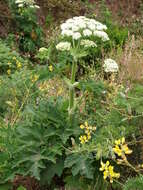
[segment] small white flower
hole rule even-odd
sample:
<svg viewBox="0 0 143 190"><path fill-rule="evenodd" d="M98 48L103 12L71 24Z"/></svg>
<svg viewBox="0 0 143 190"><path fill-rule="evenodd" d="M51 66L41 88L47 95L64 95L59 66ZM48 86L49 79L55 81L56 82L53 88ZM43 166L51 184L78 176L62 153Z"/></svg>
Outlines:
<svg viewBox="0 0 143 190"><path fill-rule="evenodd" d="M96 36L100 38L104 41L108 41L109 39L109 38L106 32L102 31L100 31L96 30L95 32L94 30L94 36Z"/></svg>
<svg viewBox="0 0 143 190"><path fill-rule="evenodd" d="M86 47L84 48L93 47L97 47L97 46L93 41L89 40L81 40L80 45Z"/></svg>
<svg viewBox="0 0 143 190"><path fill-rule="evenodd" d="M72 31L74 32L79 30L79 27L75 25L72 26Z"/></svg>
<svg viewBox="0 0 143 190"><path fill-rule="evenodd" d="M83 35L86 36L91 36L92 35L92 31L88 29L84 29L86 30L83 30Z"/></svg>
<svg viewBox="0 0 143 190"><path fill-rule="evenodd" d="M34 8L41 8L37 5L36 5L34 0L16 0L15 3L16 5L17 3L18 7L24 7L26 4L27 7Z"/></svg>
<svg viewBox="0 0 143 190"><path fill-rule="evenodd" d="M71 30L63 30L61 34L61 35L65 36L69 36L68 37L73 35L73 31Z"/></svg>
<svg viewBox="0 0 143 190"><path fill-rule="evenodd" d="M61 25L61 29L64 30L68 30L70 28L70 24L66 23L64 23Z"/></svg>
<svg viewBox="0 0 143 190"><path fill-rule="evenodd" d="M88 28L93 31L97 28L96 27L95 24L94 24L90 22L88 24Z"/></svg>
<svg viewBox="0 0 143 190"><path fill-rule="evenodd" d="M78 32L74 32L76 33L73 33L72 38L75 40L79 40L77 39L81 38L81 34Z"/></svg>
<svg viewBox="0 0 143 190"><path fill-rule="evenodd" d="M62 51L69 51L71 47L71 43L69 42L60 42L60 43L56 45L56 49Z"/></svg>
<svg viewBox="0 0 143 190"><path fill-rule="evenodd" d="M106 59L104 62L103 69L104 67L104 70L106 73L111 72L118 72L119 68L117 63L115 63L117 62L111 59Z"/></svg>

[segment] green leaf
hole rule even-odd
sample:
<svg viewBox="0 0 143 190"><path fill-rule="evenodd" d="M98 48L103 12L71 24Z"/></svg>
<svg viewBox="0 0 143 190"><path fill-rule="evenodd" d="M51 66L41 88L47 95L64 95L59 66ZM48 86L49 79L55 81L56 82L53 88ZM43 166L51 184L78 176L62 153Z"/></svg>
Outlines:
<svg viewBox="0 0 143 190"><path fill-rule="evenodd" d="M93 173L92 160L88 159L88 157L85 157L87 156L80 154L82 155L77 154L73 154L71 155L70 155L66 158L65 163L65 168L68 167L66 168L71 168L71 169L73 176L77 176L75 175L79 174L83 175L90 179L93 179Z"/></svg>
<svg viewBox="0 0 143 190"><path fill-rule="evenodd" d="M21 186L16 189L18 190L27 190L25 187Z"/></svg>

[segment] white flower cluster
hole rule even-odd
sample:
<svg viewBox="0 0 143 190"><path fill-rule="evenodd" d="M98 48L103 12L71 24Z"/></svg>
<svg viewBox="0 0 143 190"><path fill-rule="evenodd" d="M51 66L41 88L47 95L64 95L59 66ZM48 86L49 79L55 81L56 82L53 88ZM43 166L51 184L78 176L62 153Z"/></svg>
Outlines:
<svg viewBox="0 0 143 190"><path fill-rule="evenodd" d="M93 47L97 47L96 43L93 42L93 41L85 39L83 39L82 41L81 39L80 45L86 47L84 48Z"/></svg>
<svg viewBox="0 0 143 190"><path fill-rule="evenodd" d="M60 42L60 43L56 45L56 49L62 51L69 51L71 47L71 43L69 42Z"/></svg>
<svg viewBox="0 0 143 190"><path fill-rule="evenodd" d="M90 19L84 16L80 16L78 17L74 17L70 19L68 19L65 23L61 24L61 30L62 30L61 34L64 36L71 37L75 40L77 40L83 37L95 36L100 38L104 41L110 40L106 32L103 31L107 29L106 25L103 24L99 22L94 19Z"/></svg>
<svg viewBox="0 0 143 190"><path fill-rule="evenodd" d="M114 60L110 59L106 59L104 62L103 69L104 67L104 70L106 73L111 72L118 72L119 69L118 65Z"/></svg>
<svg viewBox="0 0 143 190"><path fill-rule="evenodd" d="M16 4L17 4L19 8L22 7L26 6L32 8L41 8L37 5L36 5L34 0L16 0L15 3Z"/></svg>

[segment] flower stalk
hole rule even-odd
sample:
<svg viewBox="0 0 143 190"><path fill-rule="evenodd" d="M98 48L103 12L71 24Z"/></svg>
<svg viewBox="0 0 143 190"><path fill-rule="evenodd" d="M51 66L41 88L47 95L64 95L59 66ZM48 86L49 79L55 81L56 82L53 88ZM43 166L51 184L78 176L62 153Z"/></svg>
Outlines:
<svg viewBox="0 0 143 190"><path fill-rule="evenodd" d="M71 79L71 86L69 88L69 109L68 107L69 117L71 121L73 118L74 111L75 105L75 99L74 101L75 97L75 86L74 86L76 74L77 65L77 61L75 58L72 64Z"/></svg>

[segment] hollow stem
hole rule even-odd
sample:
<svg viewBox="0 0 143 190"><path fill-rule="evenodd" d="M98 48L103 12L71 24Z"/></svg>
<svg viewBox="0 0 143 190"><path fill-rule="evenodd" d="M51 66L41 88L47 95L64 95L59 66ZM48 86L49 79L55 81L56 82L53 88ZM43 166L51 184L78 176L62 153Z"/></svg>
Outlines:
<svg viewBox="0 0 143 190"><path fill-rule="evenodd" d="M75 95L75 87L73 86L69 88L69 116L71 120L73 118L75 102L74 103ZM74 60L72 64L71 80L71 84L74 84L75 82L76 71L77 65L77 61Z"/></svg>

